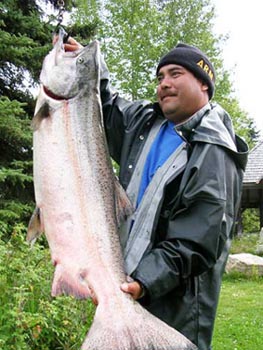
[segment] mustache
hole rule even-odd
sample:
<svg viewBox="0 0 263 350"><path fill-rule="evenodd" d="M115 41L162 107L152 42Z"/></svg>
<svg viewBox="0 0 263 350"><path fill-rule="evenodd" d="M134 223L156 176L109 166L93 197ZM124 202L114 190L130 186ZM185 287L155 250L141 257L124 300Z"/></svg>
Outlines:
<svg viewBox="0 0 263 350"><path fill-rule="evenodd" d="M161 100L162 100L167 97L173 97L177 96L177 93L173 92L175 93L164 93L159 95Z"/></svg>

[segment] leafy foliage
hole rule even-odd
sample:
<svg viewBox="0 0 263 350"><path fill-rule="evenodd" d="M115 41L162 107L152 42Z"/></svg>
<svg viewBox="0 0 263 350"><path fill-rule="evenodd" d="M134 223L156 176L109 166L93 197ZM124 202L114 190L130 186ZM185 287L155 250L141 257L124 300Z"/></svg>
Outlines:
<svg viewBox="0 0 263 350"><path fill-rule="evenodd" d="M32 152L31 150L32 144L32 133L30 127L30 121L25 112L23 108L27 104L21 103L15 100L11 101L8 97L0 97L0 145L1 149L0 160L0 164L4 165L8 164L15 159L22 161L30 157L31 160L32 156Z"/></svg>
<svg viewBox="0 0 263 350"><path fill-rule="evenodd" d="M89 327L94 311L93 305L86 301L77 301L69 297L59 297L55 299L50 297L51 281L51 277L53 272L53 268L50 262L50 256L49 252L46 248L46 243L43 238L40 243L30 249L28 245L25 241L25 227L22 225L16 225L8 242L2 239L4 232L0 228L0 288L1 292L0 311L0 349L11 350L17 349L22 350L39 349L37 350L60 349L79 349Z"/></svg>
<svg viewBox="0 0 263 350"><path fill-rule="evenodd" d="M31 204L33 197L32 170L32 135L30 127L30 122L23 108L26 105L17 101L10 101L8 97L0 97L0 147L1 151L0 156L0 225L6 228L6 233L11 232L13 224L16 222L27 221L30 216L29 212L33 209Z"/></svg>
<svg viewBox="0 0 263 350"><path fill-rule="evenodd" d="M260 218L259 209L257 208L247 208L242 214L242 224L244 233L252 233L259 232L260 230Z"/></svg>
<svg viewBox="0 0 263 350"><path fill-rule="evenodd" d="M183 42L197 46L206 53L213 63L216 71L216 89L214 100L223 105L233 118L234 125L238 133L245 138L248 143L252 145L258 137L254 121L240 108L239 103L235 96L230 78L230 73L224 69L222 54L222 48L228 37L216 36L213 32L213 23L215 16L214 6L210 0L135 0L131 0L124 2L119 0L91 1L93 9L85 7L86 0L78 0L78 6L82 5L81 16L87 17L100 15L99 25L94 35L102 42L102 50L105 55L107 64L111 73L113 85L126 97L132 99L144 99L155 100L156 89L155 68L161 56L173 47L179 42Z"/></svg>

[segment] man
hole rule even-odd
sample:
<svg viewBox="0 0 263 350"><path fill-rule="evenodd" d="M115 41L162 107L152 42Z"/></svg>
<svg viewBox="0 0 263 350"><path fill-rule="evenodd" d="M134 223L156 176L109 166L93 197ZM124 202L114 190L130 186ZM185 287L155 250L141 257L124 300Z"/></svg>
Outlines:
<svg viewBox="0 0 263 350"><path fill-rule="evenodd" d="M215 74L213 66L204 53L191 45L179 44L160 60L156 73L158 82L157 93L158 103L154 104L145 101L129 102L111 90L106 66L102 63L101 80L101 94L106 132L111 156L120 166L120 181L126 190L136 209L134 214L123 226L120 233L127 273L134 281L122 285L120 289L130 294L152 313L182 333L202 350L211 349L212 335L222 276L229 251L230 244L241 193L242 179L247 157L247 145L239 137L235 136L229 116L222 108L209 102L214 92Z"/></svg>

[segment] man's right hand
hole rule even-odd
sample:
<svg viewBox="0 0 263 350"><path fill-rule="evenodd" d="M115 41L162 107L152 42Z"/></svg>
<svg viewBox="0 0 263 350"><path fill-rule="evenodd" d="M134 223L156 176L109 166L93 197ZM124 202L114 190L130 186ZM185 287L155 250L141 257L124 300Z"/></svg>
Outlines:
<svg viewBox="0 0 263 350"><path fill-rule="evenodd" d="M64 46L65 51L75 51L80 49L84 47L74 39L71 37L69 37L67 41L64 45Z"/></svg>
<svg viewBox="0 0 263 350"><path fill-rule="evenodd" d="M69 37L64 45L64 50L67 52L71 52L76 51L84 47L74 39L75 38ZM57 34L53 39L53 45L57 42L58 38Z"/></svg>

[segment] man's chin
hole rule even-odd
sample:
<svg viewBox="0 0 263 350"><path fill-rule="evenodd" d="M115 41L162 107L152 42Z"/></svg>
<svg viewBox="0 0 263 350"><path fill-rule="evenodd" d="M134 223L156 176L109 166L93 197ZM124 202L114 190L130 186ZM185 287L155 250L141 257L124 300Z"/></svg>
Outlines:
<svg viewBox="0 0 263 350"><path fill-rule="evenodd" d="M165 117L169 120L171 120L176 117L176 110L175 106L169 106L164 104L161 108L162 108L162 111Z"/></svg>

